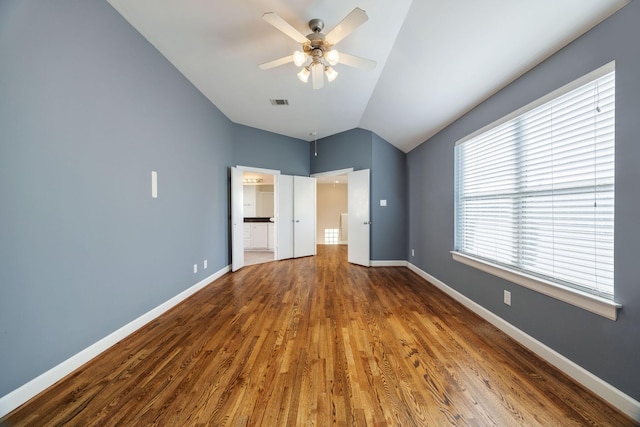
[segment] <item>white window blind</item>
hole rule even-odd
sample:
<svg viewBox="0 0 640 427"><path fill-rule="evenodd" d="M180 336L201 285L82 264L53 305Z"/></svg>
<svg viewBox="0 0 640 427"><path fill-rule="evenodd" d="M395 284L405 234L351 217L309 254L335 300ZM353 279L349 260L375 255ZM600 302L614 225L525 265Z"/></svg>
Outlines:
<svg viewBox="0 0 640 427"><path fill-rule="evenodd" d="M613 300L614 290L614 174L615 73L611 64L561 89L458 143L455 148L456 198L455 251L560 285L574 288Z"/></svg>

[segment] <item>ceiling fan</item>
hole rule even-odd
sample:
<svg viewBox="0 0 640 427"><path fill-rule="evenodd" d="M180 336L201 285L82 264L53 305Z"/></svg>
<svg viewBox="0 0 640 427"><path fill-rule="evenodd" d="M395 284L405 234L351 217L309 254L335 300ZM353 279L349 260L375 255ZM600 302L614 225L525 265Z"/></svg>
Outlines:
<svg viewBox="0 0 640 427"><path fill-rule="evenodd" d="M342 64L357 68L372 69L376 66L376 61L336 51L333 47L369 19L364 9L356 8L348 14L338 25L325 35L322 31L325 23L320 19L311 19L308 24L312 32L306 36L301 33L275 13L271 12L263 14L263 19L294 40L301 44L302 51L296 51L291 55L258 65L261 69L266 70L292 62L299 67L303 67L297 75L300 80L306 83L311 75L313 88L318 90L324 86L324 74L329 82L333 81L339 73L330 66L338 64Z"/></svg>

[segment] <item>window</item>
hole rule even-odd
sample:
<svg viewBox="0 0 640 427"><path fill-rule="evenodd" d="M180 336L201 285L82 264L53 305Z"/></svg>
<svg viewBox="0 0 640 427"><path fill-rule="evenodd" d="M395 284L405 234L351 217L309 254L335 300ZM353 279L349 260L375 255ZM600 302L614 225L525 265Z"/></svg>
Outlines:
<svg viewBox="0 0 640 427"><path fill-rule="evenodd" d="M337 245L338 243L339 229L325 229L325 233L324 240L325 244L330 245Z"/></svg>
<svg viewBox="0 0 640 427"><path fill-rule="evenodd" d="M458 142L455 148L455 259L472 264L486 264L495 269L507 271L511 280L515 276L524 277L526 281L570 290L569 294L586 294L612 302L614 295L614 228L615 70L611 63Z"/></svg>

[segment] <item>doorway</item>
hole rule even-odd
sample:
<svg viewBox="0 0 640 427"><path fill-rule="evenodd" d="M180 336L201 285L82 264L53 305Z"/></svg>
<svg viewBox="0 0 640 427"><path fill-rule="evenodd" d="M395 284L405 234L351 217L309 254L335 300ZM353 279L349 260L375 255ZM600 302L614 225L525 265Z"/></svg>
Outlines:
<svg viewBox="0 0 640 427"><path fill-rule="evenodd" d="M329 175L317 177L317 222L316 239L319 245L347 245L348 241L348 189L347 174L341 174L337 175Z"/></svg>
<svg viewBox="0 0 640 427"><path fill-rule="evenodd" d="M236 271L245 266L245 247L253 252L257 249L261 252L266 251L273 254L256 254L263 257L268 256L267 261L316 255L316 179L311 177L282 175L279 171L239 166L230 168L231 190L231 270ZM264 184L266 180L259 182L260 176L244 176L245 171L259 174L272 175L274 179L273 216L269 217L257 215L268 215L271 211L263 211L257 204L259 188L247 189L247 205L251 204L252 193L256 194L256 201L245 210L245 184ZM266 223L267 237L264 241L264 225L257 236L250 234L257 228L256 223ZM256 215L254 218L245 215Z"/></svg>
<svg viewBox="0 0 640 427"><path fill-rule="evenodd" d="M318 204L318 219L322 214L323 222L318 221L317 234L317 240L319 244L337 244L346 243L348 247L348 262L368 267L370 267L370 173L368 169L353 171L353 168L339 170L311 175L318 180L319 193ZM327 203L332 203L331 198L335 204L327 207ZM346 193L346 207L344 195L337 195ZM320 187L326 184L330 187ZM339 197L339 201L335 200Z"/></svg>
<svg viewBox="0 0 640 427"><path fill-rule="evenodd" d="M243 171L243 220L244 264L249 265L275 261L275 215L274 210L275 204L274 175L250 171Z"/></svg>

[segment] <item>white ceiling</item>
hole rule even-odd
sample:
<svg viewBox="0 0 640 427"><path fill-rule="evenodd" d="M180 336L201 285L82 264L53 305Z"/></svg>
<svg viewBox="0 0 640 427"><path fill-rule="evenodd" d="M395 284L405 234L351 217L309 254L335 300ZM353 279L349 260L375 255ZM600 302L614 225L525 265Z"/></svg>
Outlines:
<svg viewBox="0 0 640 427"><path fill-rule="evenodd" d="M110 4L148 40L233 122L305 140L312 140L314 130L320 138L358 127L372 131L403 151L408 152L490 96L626 4L630 0L415 0L344 0L339 2L324 0L108 0ZM292 63L263 72L256 65L292 54L300 45L261 19L265 12L275 12L304 34L309 34L308 19L319 18L325 21L325 34L357 6L368 12L369 20L336 46L337 50L378 61L374 71L351 68L340 64L334 67L340 73L337 79L319 91L296 79L297 68ZM271 106L270 98L287 99L289 106Z"/></svg>

